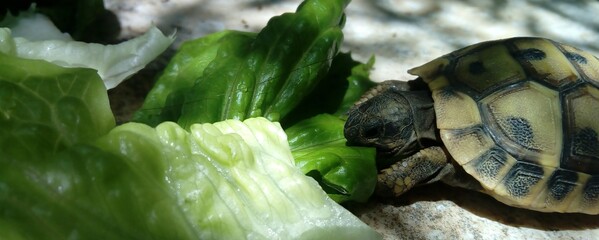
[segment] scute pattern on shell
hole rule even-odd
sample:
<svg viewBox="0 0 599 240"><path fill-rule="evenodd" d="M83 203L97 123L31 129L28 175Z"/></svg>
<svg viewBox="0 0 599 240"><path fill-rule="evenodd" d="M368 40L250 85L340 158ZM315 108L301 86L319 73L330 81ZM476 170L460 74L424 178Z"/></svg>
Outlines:
<svg viewBox="0 0 599 240"><path fill-rule="evenodd" d="M452 156L466 171L477 179L490 195L507 204L542 211L577 212L599 214L599 86L599 60L591 54L570 46L542 38L514 38L480 43L458 50L409 71L412 74L420 76L430 87L434 99L438 126L443 142Z"/></svg>

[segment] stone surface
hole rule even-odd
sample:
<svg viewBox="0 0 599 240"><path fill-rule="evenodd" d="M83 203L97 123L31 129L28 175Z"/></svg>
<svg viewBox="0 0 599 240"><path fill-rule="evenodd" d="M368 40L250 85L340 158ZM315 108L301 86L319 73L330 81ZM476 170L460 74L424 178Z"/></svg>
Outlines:
<svg viewBox="0 0 599 240"><path fill-rule="evenodd" d="M486 195L466 190L449 187L442 184L434 184L414 189L396 201L392 202L374 200L365 205L355 206L350 207L363 221L372 226L383 235L384 239L528 239L599 239L599 216L580 214L566 214L544 213L510 207L505 205Z"/></svg>
<svg viewBox="0 0 599 240"><path fill-rule="evenodd" d="M348 6L343 51L351 51L355 58L365 62L372 54L377 58L372 78L377 81L392 79L408 80L414 78L406 73L409 68L417 66L461 47L482 41L517 36L536 36L545 37L576 46L599 55L599 23L595 14L599 11L599 1L536 1L448 0L443 1L425 0L355 0ZM365 205L348 206L355 214L382 234L387 239L599 239L599 217L580 214L560 214L542 213L508 207L485 195L438 184L416 188L393 203L374 200ZM270 17L295 10L300 0L143 0L105 0L106 7L114 12L121 24L121 38L128 38L142 33L153 24L168 33L176 31L178 38L175 47L183 41L224 29L234 29L248 31L257 31L262 28ZM131 93L117 88L113 91L125 91L124 96Z"/></svg>

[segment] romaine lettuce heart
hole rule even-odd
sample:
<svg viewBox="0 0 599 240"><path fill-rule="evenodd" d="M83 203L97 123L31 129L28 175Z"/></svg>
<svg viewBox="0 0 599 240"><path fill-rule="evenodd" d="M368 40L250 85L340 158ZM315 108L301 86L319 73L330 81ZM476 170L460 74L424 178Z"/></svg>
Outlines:
<svg viewBox="0 0 599 240"><path fill-rule="evenodd" d="M378 234L341 206L328 197L322 190L316 181L302 173L294 164L285 133L279 125L264 118L251 118L242 122L238 120L228 120L211 124L193 124L188 131L171 122L162 123L154 129L142 124L130 123L117 127L105 137L99 140L97 145L106 151L119 155L124 159L134 159L129 156L138 156L143 148L131 146L131 142L120 137L133 134L140 138L153 139L145 142L156 142L156 146L147 146L147 148L160 149L161 153L143 161L159 161L166 173L162 179L156 179L169 188L175 202L186 216L190 227L196 230L199 239L324 239L328 238L349 239L374 239L379 238ZM152 172L141 162L134 161L128 164L141 164L140 172Z"/></svg>

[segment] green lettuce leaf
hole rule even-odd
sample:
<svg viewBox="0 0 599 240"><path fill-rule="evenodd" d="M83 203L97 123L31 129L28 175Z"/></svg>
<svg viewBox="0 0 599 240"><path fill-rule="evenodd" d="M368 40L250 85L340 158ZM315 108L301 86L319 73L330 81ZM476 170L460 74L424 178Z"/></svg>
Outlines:
<svg viewBox="0 0 599 240"><path fill-rule="evenodd" d="M210 47L202 42L197 43L211 53L214 60L202 67L195 79L193 85L189 87L189 81L181 81L183 87L173 85L173 89L182 89L182 91L166 91L156 92L157 95L177 94L174 96L148 96L149 99L175 99L168 104L164 103L164 111L176 111L166 114L157 114L169 117L177 117L176 121L182 126L186 128L195 123L207 123L230 119L243 119L262 116L277 122L286 115L304 98L309 94L326 74L334 57L337 53L343 37L341 29L344 23L344 8L350 1L335 1L309 0L302 3L295 13L288 13L272 18L264 29L255 36L244 33L222 34ZM144 111L155 111L155 107L152 105L142 108L137 116L145 116ZM135 121L154 123L158 121L148 121L146 117L138 117ZM211 58L199 57L198 62ZM172 65L185 65L184 62Z"/></svg>
<svg viewBox="0 0 599 240"><path fill-rule="evenodd" d="M193 124L189 133L173 123L160 124L156 129L163 146L169 146L172 153L179 157L167 159L167 178L171 180L170 186L178 193L176 200L182 204L182 211L188 213L189 220L194 229L208 229L199 234L201 239L245 239L249 238L270 239L323 239L330 238L353 239L366 239L379 238L377 234L326 195L314 180L306 176L294 165L285 134L279 124L273 123L263 118L253 118L243 121L229 120L212 124ZM198 183L206 183L199 188Z"/></svg>
<svg viewBox="0 0 599 240"><path fill-rule="evenodd" d="M24 12L16 17L8 16L0 25L5 28L14 29L19 35L15 36L3 29L0 41L0 50L8 54L13 54L22 58L45 60L64 67L80 67L96 69L108 89L113 88L130 76L140 70L153 60L169 47L173 40L172 36L168 37L155 27L150 28L146 33L133 39L114 45L107 45L74 41L57 33L59 30L42 15L32 12ZM43 31L30 31L35 27L41 27Z"/></svg>
<svg viewBox="0 0 599 240"><path fill-rule="evenodd" d="M152 146L152 140L132 135L120 137L121 148L130 152L126 159L94 146L86 144L78 144L50 156L37 155L29 149L17 148L30 154L30 158L14 154L0 160L4 167L0 171L0 239L198 239L196 231L190 227L185 216L160 177L164 178L163 163L154 160L163 154ZM28 139L31 144L36 140Z"/></svg>
<svg viewBox="0 0 599 240"><path fill-rule="evenodd" d="M135 112L133 117L134 121L146 123L151 126L155 126L164 121L177 121L181 113L181 109L184 104L186 94L188 90L203 73L207 66L215 59L221 44L228 41L229 36L237 35L243 37L254 38L256 34L252 33L233 31L226 30L208 35L197 39L184 42L179 48L160 75L157 81L145 99L141 110Z"/></svg>
<svg viewBox="0 0 599 240"><path fill-rule="evenodd" d="M24 149L43 151L48 150L53 152L79 142L92 140L106 133L115 126L115 121L110 108L106 90L95 70L80 68L63 68L41 60L24 59L0 53L0 133L4 142L0 143L2 150L0 156L5 156L2 152ZM35 143L43 144L37 147Z"/></svg>
<svg viewBox="0 0 599 240"><path fill-rule="evenodd" d="M108 171L108 179L116 181L121 180L100 164L94 165L95 161L102 158L92 149L75 149L80 142L91 142L105 134L115 126L114 118L110 110L106 89L96 71L89 69L63 68L45 61L25 59L0 53L0 157L0 207L0 239L39 239L43 238L56 239L77 238L79 229L86 229L101 236L114 237L105 233L108 228L104 228L108 219L89 219L86 213L102 210L96 201L98 195L86 195L96 190L92 182L99 179L88 178L89 174L85 171ZM90 200L85 205L73 205L72 202L86 199ZM68 225L78 225L76 229L63 230Z"/></svg>
<svg viewBox="0 0 599 240"><path fill-rule="evenodd" d="M358 147L352 147L346 146L346 140L343 134L343 126L345 121L336 116L323 114L303 121L285 130L289 138L289 143L296 164L303 172L319 181L324 190L337 202L344 202L348 201L365 202L372 194L377 181L377 171L375 165L375 157L376 153L374 148Z"/></svg>
<svg viewBox="0 0 599 240"><path fill-rule="evenodd" d="M163 123L154 128L138 123L130 123L119 126L93 144L77 145L51 156L30 158L14 155L0 161L5 166L12 166L0 169L0 225L7 230L0 233L0 237L17 236L22 238L143 239L321 239L331 238L352 239L381 239L377 233L327 196L313 179L306 176L294 165L285 134L279 125L261 117L244 121L231 120L210 124L192 125L189 132L171 122Z"/></svg>
<svg viewBox="0 0 599 240"><path fill-rule="evenodd" d="M52 62L58 65L66 67L84 67L96 69L103 80L108 89L116 87L120 83L128 77L140 70L148 63L153 60L165 50L172 42L174 38L165 36L157 28L153 27L142 35L127 41L114 45L105 45L94 43L88 43L73 41L50 40L40 41L32 41L22 38L15 38L16 52L19 57L34 59L41 59Z"/></svg>

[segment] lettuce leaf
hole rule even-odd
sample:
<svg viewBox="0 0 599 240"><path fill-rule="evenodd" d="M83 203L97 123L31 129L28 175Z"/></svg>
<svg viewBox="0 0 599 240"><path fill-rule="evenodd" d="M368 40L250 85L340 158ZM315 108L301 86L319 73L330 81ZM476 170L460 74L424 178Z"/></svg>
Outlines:
<svg viewBox="0 0 599 240"><path fill-rule="evenodd" d="M51 153L72 145L79 142L92 140L106 133L115 126L115 121L110 108L106 90L95 70L82 68L63 68L41 60L24 59L0 53L0 133L4 142L0 143L2 149L0 156L7 156L1 153L21 148L43 152L47 150ZM39 142L41 146L34 144Z"/></svg>
<svg viewBox="0 0 599 240"><path fill-rule="evenodd" d="M189 133L174 123L164 123L156 126L156 134L167 156L164 160L167 171L165 176L172 192L176 193L175 199L187 217L192 229L198 229L198 238L203 239L246 239L250 238L267 239L323 239L331 237L346 239L370 239L379 237L376 233L343 208L328 197L314 180L306 176L294 166L285 133L279 125L262 118L254 118L243 121L229 120L212 124L192 124ZM112 147L122 153L122 144L113 142ZM150 129L138 129L139 135L147 135ZM115 129L116 135L120 131L129 131L127 126Z"/></svg>
<svg viewBox="0 0 599 240"><path fill-rule="evenodd" d="M201 76L208 65L214 60L221 45L229 41L230 36L235 36L251 38L255 38L256 33L243 32L227 30L215 33L197 39L184 42L179 48L160 75L153 87L146 97L140 110L135 112L133 117L134 121L146 123L151 126L155 126L164 121L177 121L181 114L182 108L185 103L185 96L190 88L194 86L196 80Z"/></svg>
<svg viewBox="0 0 599 240"><path fill-rule="evenodd" d="M343 134L344 121L338 117L326 113L303 121L285 130L289 138L289 142L295 163L303 172L316 179L331 198L338 202L354 201L359 202L366 202L372 194L377 181L377 170L375 166L375 149L364 147L352 147L346 146L346 140Z"/></svg>
<svg viewBox="0 0 599 240"><path fill-rule="evenodd" d="M186 129L193 123L208 123L230 119L243 119L261 116L273 121L280 121L305 97L311 92L328 71L334 57L337 53L343 38L342 29L344 22L343 10L349 1L335 1L309 0L302 3L295 13L288 13L272 18L264 29L256 35L241 33L220 34L214 44L205 47L210 49L211 54L215 53L213 60L201 68L191 86L188 81L182 81L180 85L186 87L172 86L183 91L162 91L150 93L148 99L177 99L167 104L163 103L161 111L177 111L170 114L153 114L160 116L175 117L177 122ZM143 111L156 111L157 104L143 107L133 120L152 124L160 121L149 121ZM198 61L203 61L211 58L200 57ZM172 64L183 66L187 63ZM206 42L196 42L201 45ZM163 96L174 94L177 96ZM152 96L154 93L161 96ZM178 55L184 53L180 50ZM169 77L164 74L162 78Z"/></svg>
<svg viewBox="0 0 599 240"><path fill-rule="evenodd" d="M78 144L49 156L38 155L30 149L18 148L12 150L27 153L30 157L14 154L0 160L3 167L0 171L0 238L5 239L185 239L198 239L195 230L190 228L185 215L170 195L168 189L159 178L165 176L160 162L152 161L162 154L149 145L148 139L121 138L128 142L121 147L133 153L135 146L137 151L126 159L89 144ZM27 139L31 143L35 143L36 139Z"/></svg>
<svg viewBox="0 0 599 240"><path fill-rule="evenodd" d="M0 227L0 237L40 238L159 239L171 238L182 239L381 239L377 233L327 196L313 179L306 176L294 165L284 132L279 125L261 117L244 121L231 120L210 124L192 125L189 132L171 122L163 123L154 128L138 123L130 123L119 126L92 144L80 144L41 159L34 150L27 156L12 154L0 161L5 166L12 166L0 169Z"/></svg>
<svg viewBox="0 0 599 240"><path fill-rule="evenodd" d="M0 25L6 29L13 29L22 36L14 36L5 30L0 39L0 50L7 54L13 54L22 58L45 60L64 67L76 67L96 69L108 89L114 88L128 77L140 70L170 46L174 38L163 35L161 31L154 27L150 28L146 33L133 39L114 45L106 45L95 43L88 43L70 40L58 35L59 30L53 25L48 25L47 19L38 13L30 12L24 12L16 17L8 16ZM43 31L31 31L35 23L44 24Z"/></svg>
<svg viewBox="0 0 599 240"><path fill-rule="evenodd" d="M22 38L15 38L16 52L19 57L34 59L41 59L52 62L58 65L66 67L84 67L96 69L103 80L108 89L114 88L125 79L143 68L148 63L153 60L169 46L172 42L174 38L165 36L156 28L152 26L146 33L133 39L114 45L105 45L93 43L86 43L74 41L48 40L44 41L32 41Z"/></svg>

